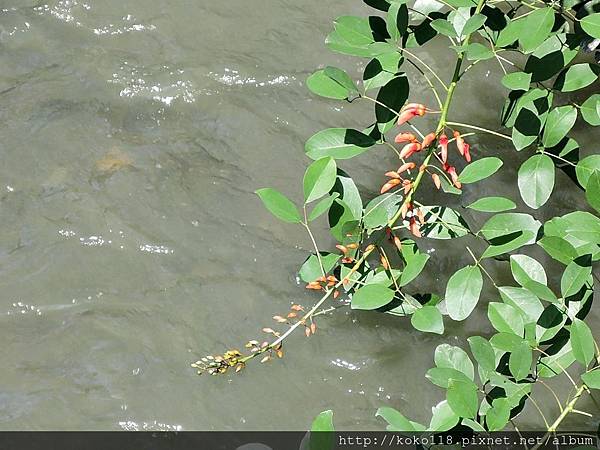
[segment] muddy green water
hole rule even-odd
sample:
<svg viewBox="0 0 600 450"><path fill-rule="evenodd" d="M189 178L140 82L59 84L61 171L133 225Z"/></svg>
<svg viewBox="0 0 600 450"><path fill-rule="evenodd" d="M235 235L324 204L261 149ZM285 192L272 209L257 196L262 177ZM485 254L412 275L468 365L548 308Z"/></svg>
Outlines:
<svg viewBox="0 0 600 450"><path fill-rule="evenodd" d="M367 11L358 0L226 0L150 0L62 1L1 0L0 8L0 429L214 430L221 429L304 429L321 409L334 409L337 428L383 429L373 412L381 405L393 406L418 420L428 421L430 407L443 398L443 392L423 378L432 363L433 349L442 342L461 344L465 335L487 329L483 307L464 324L449 323L444 337L418 334L406 320L380 315L343 312L318 321L319 333L309 340L299 335L289 339L284 359L271 364L254 364L240 376L198 377L188 364L203 355L241 346L293 302L309 305L314 298L299 285L295 274L311 245L300 229L275 221L261 206L252 191L271 185L299 200L301 176L308 161L303 152L303 141L324 127L368 125L372 106L329 102L309 95L302 82L318 65L339 64L358 77L364 62L330 53L322 44L335 16ZM491 86L499 80L499 67L483 63L475 67L455 103L454 118L497 127L497 110L506 92ZM440 289L458 264L465 264L464 243L422 243L434 256L417 289ZM380 149L341 165L356 177L365 197L373 196L384 172L395 165L391 155ZM561 174L551 209L535 215L542 219L583 206L580 195ZM477 189L465 189L464 204L486 194L501 194L518 199L510 169ZM507 169L516 167L523 158L502 141L480 137L475 154L509 154ZM454 53L434 43L420 54L445 76ZM425 84L415 79L411 99L430 101ZM549 393L540 391L538 402L554 417L558 412ZM528 406L521 423L530 427L541 422L534 408ZM595 152L598 134L577 136L584 148ZM503 283L511 283L502 262L488 267ZM323 225L316 233L325 249L332 244ZM465 215L476 226L486 218ZM594 423L580 418L570 423L585 426ZM495 297L492 291L485 292L483 304ZM566 395L568 384L553 382Z"/></svg>

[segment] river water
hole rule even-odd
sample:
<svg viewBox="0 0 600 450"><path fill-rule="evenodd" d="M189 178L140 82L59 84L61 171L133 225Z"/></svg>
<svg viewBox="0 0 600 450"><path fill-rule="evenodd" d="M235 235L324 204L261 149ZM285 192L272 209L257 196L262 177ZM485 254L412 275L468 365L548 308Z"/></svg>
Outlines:
<svg viewBox="0 0 600 450"><path fill-rule="evenodd" d="M408 320L376 314L340 312L319 319L317 335L309 339L299 335L290 339L283 359L267 364L252 364L240 375L199 378L188 365L203 355L242 346L294 302L309 306L314 299L297 281L296 272L311 245L301 229L276 221L261 206L253 191L271 185L300 200L302 175L307 162L302 143L319 129L335 126L360 127L369 123L373 105L335 103L310 95L302 83L314 69L325 64L341 65L358 77L365 62L330 53L322 44L335 16L367 12L359 0L231 0L220 2L201 0L62 0L58 1L2 0L0 14L0 293L0 429L215 430L240 429L305 429L318 412L332 408L338 429L382 429L384 424L373 416L378 406L393 406L417 420L428 421L430 407L443 398L443 392L423 378L432 361L433 349L440 343L464 344L464 335L487 331L484 308L463 324L448 323L445 336L424 335L412 329ZM476 66L457 97L453 118L495 127L505 92L498 87L499 66L483 63ZM513 170L523 159L504 141L483 137L474 139L479 154L510 154L510 164L490 182L464 193L463 205L483 195L502 194L517 199ZM434 255L418 289L439 289L458 265L468 263L463 244L422 243ZM341 166L355 176L365 197L374 196L384 172L395 165L391 154L379 149ZM542 219L583 206L582 197L561 174L551 209L537 214ZM420 54L446 77L454 53L434 42ZM413 76L412 100L432 101L425 84ZM542 391L538 402L554 417L558 412L550 395ZM504 264L491 262L488 267L505 283L511 283ZM521 423L528 427L542 422L530 405ZM323 223L315 233L325 249L332 246ZM578 136L584 148L599 138L590 134ZM486 219L465 214L476 227ZM554 384L566 395L569 385L557 380ZM591 425L580 415L571 425ZM495 298L491 290L484 294L484 303Z"/></svg>

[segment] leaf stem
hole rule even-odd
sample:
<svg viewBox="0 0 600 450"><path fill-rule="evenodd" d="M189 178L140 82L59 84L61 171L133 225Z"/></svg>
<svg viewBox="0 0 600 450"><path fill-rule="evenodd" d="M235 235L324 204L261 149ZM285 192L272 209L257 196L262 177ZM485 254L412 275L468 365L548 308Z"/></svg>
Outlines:
<svg viewBox="0 0 600 450"><path fill-rule="evenodd" d="M462 123L458 122L453 122L449 121L445 124L449 125L467 128L476 130L480 131L500 137L504 139L511 140L512 142L512 137L492 130L485 128L469 124Z"/></svg>

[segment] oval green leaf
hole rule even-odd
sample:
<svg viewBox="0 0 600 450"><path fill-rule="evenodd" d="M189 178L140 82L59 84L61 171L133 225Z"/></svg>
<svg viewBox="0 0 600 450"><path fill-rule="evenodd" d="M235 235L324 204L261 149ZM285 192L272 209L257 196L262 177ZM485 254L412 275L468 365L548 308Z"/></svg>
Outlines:
<svg viewBox="0 0 600 450"><path fill-rule="evenodd" d="M459 176L459 180L464 184L473 183L484 179L494 174L503 164L502 160L496 157L487 157L474 161L465 167Z"/></svg>
<svg viewBox="0 0 600 450"><path fill-rule="evenodd" d="M262 201L265 207L275 216L281 220L290 223L301 223L301 217L299 212L295 205L285 196L275 189L269 188L258 189L256 193Z"/></svg>
<svg viewBox="0 0 600 450"><path fill-rule="evenodd" d="M371 310L379 308L390 303L394 297L394 291L380 284L369 284L358 289L354 294L351 301L351 309Z"/></svg>
<svg viewBox="0 0 600 450"><path fill-rule="evenodd" d="M307 169L305 173L303 182L305 203L309 203L320 198L331 190L335 183L337 175L337 168L335 160L330 157L324 157L312 163Z"/></svg>
<svg viewBox="0 0 600 450"><path fill-rule="evenodd" d="M500 212L515 209L516 205L512 200L502 197L485 197L478 200L467 206L467 208L476 210L477 211L494 213L495 212Z"/></svg>
<svg viewBox="0 0 600 450"><path fill-rule="evenodd" d="M420 331L440 334L444 334L444 327L442 315L438 309L434 306L424 306L424 307L417 309L413 314L411 318L411 323L414 328Z"/></svg>
<svg viewBox="0 0 600 450"><path fill-rule="evenodd" d="M447 284L445 296L446 305L448 313L453 320L460 321L464 320L469 316L476 306L479 299L483 284L483 280L481 272L478 266L469 265L459 270L452 275Z"/></svg>
<svg viewBox="0 0 600 450"><path fill-rule="evenodd" d="M538 154L531 157L522 164L518 172L518 184L521 195L525 203L533 209L537 209L548 201L554 187L555 179L555 166L550 156Z"/></svg>

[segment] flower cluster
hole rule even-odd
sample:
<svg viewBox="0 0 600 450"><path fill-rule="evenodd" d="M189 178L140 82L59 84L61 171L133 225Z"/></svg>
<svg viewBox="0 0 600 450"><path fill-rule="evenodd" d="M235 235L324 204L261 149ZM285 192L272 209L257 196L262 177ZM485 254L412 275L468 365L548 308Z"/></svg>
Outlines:
<svg viewBox="0 0 600 450"><path fill-rule="evenodd" d="M459 189L463 188L455 167L448 162L448 153L449 139L445 133L431 132L423 137L421 143L413 133L407 132L401 132L394 138L395 144L405 144L398 154L403 163L396 171L387 171L384 175L388 178L379 191L383 194L397 187L401 187L405 196L410 193L414 185L414 179L410 177L411 171L418 166L413 162L406 162L412 155L436 145L440 150L434 154L442 165L441 170L436 167L445 176L449 183ZM422 212L417 208L414 212L411 202L405 202L402 206L401 213L403 220L410 212L409 225L410 232L417 237L421 237L420 225L424 224ZM415 118L424 116L427 112L431 112L425 105L417 103L409 103L402 110L398 118L398 125L402 125ZM452 131L458 152L467 162L471 162L470 145L464 139L458 131ZM438 173L430 171L428 164L422 164L419 168L419 172L427 172L431 177L436 189L442 188L442 181Z"/></svg>

